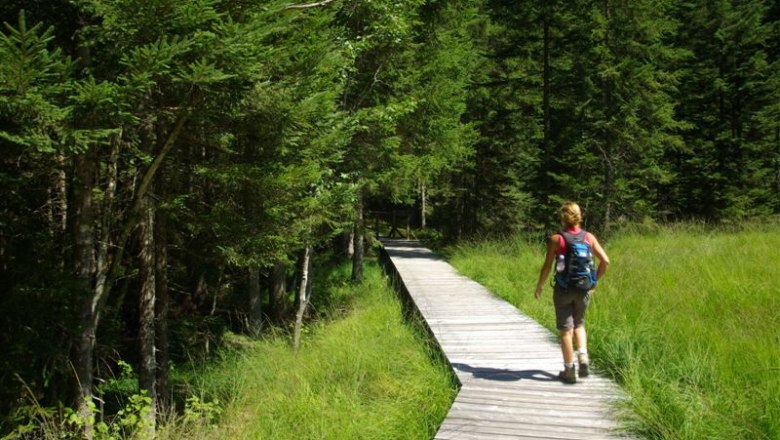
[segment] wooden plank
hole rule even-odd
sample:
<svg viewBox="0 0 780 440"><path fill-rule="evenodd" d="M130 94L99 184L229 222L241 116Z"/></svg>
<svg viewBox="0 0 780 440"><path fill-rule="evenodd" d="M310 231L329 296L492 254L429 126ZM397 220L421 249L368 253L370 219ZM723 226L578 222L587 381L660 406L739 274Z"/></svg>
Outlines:
<svg viewBox="0 0 780 440"><path fill-rule="evenodd" d="M591 440L601 440L605 438L605 433L603 429L584 428L580 427L558 426L546 429L540 426L531 427L523 424L517 423L485 422L481 420L452 418L447 420L447 424L442 426L436 438L463 438L461 434L474 435L486 435L482 438L492 438L493 434L508 436L516 436L521 435L525 438L544 439Z"/></svg>
<svg viewBox="0 0 780 440"><path fill-rule="evenodd" d="M394 277L403 285L414 306L425 321L461 384L461 388L437 434L436 439L571 439L586 440L622 438L614 413L614 404L627 398L610 379L599 376L597 368L592 369L591 377L579 380L576 385L565 385L556 378L561 366L560 348L554 334L477 283L461 275L443 260L414 241L396 240L382 242L395 270Z"/></svg>

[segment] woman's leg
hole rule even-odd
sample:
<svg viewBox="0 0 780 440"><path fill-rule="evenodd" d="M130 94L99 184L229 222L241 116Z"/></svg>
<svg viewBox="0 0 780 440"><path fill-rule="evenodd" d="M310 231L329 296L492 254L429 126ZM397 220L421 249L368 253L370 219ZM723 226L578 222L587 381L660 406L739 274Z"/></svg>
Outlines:
<svg viewBox="0 0 780 440"><path fill-rule="evenodd" d="M587 352L587 333L585 329L584 325L574 328L574 338L576 345L577 349L582 352Z"/></svg>
<svg viewBox="0 0 780 440"><path fill-rule="evenodd" d="M578 357L579 371L579 377L583 378L589 376L589 357L587 351L587 334L584 325L574 328L574 335L579 353Z"/></svg>
<svg viewBox="0 0 780 440"><path fill-rule="evenodd" d="M561 346L563 357L564 363L569 364L574 363L573 337L574 331L571 329L561 329L560 332L561 342Z"/></svg>

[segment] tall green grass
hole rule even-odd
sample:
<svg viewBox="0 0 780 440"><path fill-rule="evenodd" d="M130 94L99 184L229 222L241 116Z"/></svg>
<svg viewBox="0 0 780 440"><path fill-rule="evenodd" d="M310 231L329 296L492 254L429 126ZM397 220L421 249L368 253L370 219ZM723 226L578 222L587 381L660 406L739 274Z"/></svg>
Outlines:
<svg viewBox="0 0 780 440"><path fill-rule="evenodd" d="M317 311L326 318L307 327L301 350L297 355L291 350L288 336L281 335L256 342L246 341L244 349L226 354L223 361L191 378L194 388L202 392L205 403L219 400L224 408L215 427L179 422L169 425L161 438L217 439L431 439L454 399L456 389L447 367L439 361L425 340L422 331L404 321L401 304L376 265L366 267L366 281L360 286L336 283L320 294L328 297L327 311L321 308Z"/></svg>
<svg viewBox="0 0 780 440"><path fill-rule="evenodd" d="M654 230L650 233L623 233L604 246L612 262L609 270L597 289L588 312L589 350L596 365L619 380L631 397L631 408L636 416L627 421L640 436L658 439L780 439L780 259L780 228L775 224L726 231L693 225L682 225ZM449 250L452 264L548 327L554 330L554 315L549 287L541 300L534 300L533 291L543 258L543 243L530 244L518 239L465 245Z"/></svg>

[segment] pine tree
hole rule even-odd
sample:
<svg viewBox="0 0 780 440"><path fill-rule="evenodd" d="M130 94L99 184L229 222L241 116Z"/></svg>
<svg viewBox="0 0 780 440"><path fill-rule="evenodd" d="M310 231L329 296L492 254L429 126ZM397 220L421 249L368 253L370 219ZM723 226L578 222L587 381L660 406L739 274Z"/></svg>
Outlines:
<svg viewBox="0 0 780 440"><path fill-rule="evenodd" d="M675 22L668 17L669 2L625 2L605 0L581 11L587 15L585 34L589 36L574 62L579 74L578 83L581 90L579 101L569 104L575 109L573 130L565 141L568 146L560 155L557 164L561 186L566 191L556 196L579 200L590 214L589 218L607 234L615 221L620 218L637 219L653 215L656 209L655 201L661 185L669 181L670 175L663 162L665 151L680 147L680 141L677 132L682 126L674 117L674 102L671 95L675 90L675 76L668 66L681 55L667 43L675 31Z"/></svg>
<svg viewBox="0 0 780 440"><path fill-rule="evenodd" d="M680 202L676 209L686 214L714 219L735 218L770 212L777 207L776 187L773 183L777 165L772 162L776 154L775 123L770 120L776 106L776 72L771 63L776 61L776 42L770 44L777 17L768 16L768 5L759 1L736 2L724 0L716 2L697 2L681 5L676 11L683 25L678 38L678 45L690 51L692 55L684 64L679 96L680 104L679 116L691 126L685 133L686 151L677 157L675 170L679 176L676 189Z"/></svg>
<svg viewBox="0 0 780 440"><path fill-rule="evenodd" d="M405 68L409 71L402 76L399 87L403 94L410 96L414 106L413 110L399 120L397 129L400 136L400 156L395 178L391 179L391 187L387 189L395 198L418 206L421 227L425 228L428 211L436 210L435 204L446 200L452 192L447 179L473 155L472 146L476 134L471 126L461 121L466 109L468 83L478 66L479 57L473 44L469 28L479 19L479 2L463 2L457 5L441 2L432 2L421 8L421 19L415 30L416 44L408 50Z"/></svg>
<svg viewBox="0 0 780 440"><path fill-rule="evenodd" d="M397 130L397 122L414 109L414 101L398 89L398 79L403 70L404 50L413 40L414 24L418 16L418 9L425 2L421 0L401 2L386 0L375 1L362 0L342 4L337 14L336 24L345 27L344 42L353 60L347 74L344 91L340 99L341 108L351 116L353 133L345 153L340 172L345 173L356 188L356 195L353 233L355 238L354 247L352 280L358 282L362 279L363 257L366 231L365 222L366 203L369 197L378 191L383 182L393 178L398 159L400 140Z"/></svg>

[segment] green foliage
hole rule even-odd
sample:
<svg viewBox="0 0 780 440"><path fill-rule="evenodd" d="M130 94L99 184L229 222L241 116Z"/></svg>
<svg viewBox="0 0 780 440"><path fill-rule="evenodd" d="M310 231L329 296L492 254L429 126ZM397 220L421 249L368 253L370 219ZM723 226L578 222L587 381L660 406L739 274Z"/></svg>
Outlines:
<svg viewBox="0 0 780 440"><path fill-rule="evenodd" d="M191 396L186 399L183 424L204 424L208 426L212 425L220 414L222 410L219 405L220 405L219 400L214 400L210 402L202 401L198 396Z"/></svg>
<svg viewBox="0 0 780 440"><path fill-rule="evenodd" d="M692 53L681 66L680 115L692 124L685 134L686 149L674 166L680 177L672 189L681 207L692 213L700 213L712 218L738 219L777 211L777 172L776 159L777 123L764 118L776 107L777 82L773 80L772 64L777 62L776 40L771 40L777 32L777 16L771 16L766 2L694 2L679 6L677 13L686 24L678 35L678 44Z"/></svg>
<svg viewBox="0 0 780 440"><path fill-rule="evenodd" d="M158 226L161 289L168 291L173 365L189 356L206 359L226 327L243 328L248 318L248 292L261 295L261 312L269 297L267 283L277 262L289 265L287 284L299 276L291 262L308 245L325 254L332 238L356 226L356 209L415 208L435 229L420 234L437 241L467 236L508 236L522 230L538 233L552 226L556 204L571 197L582 202L591 230L634 222L687 218L734 222L780 210L780 8L759 0L594 2L471 0L461 2L376 0L336 1L315 7L287 10L288 0L76 0L65 2L6 0L0 8L6 23L0 33L0 304L4 358L0 363L0 411L10 413L28 387L45 408L65 405L73 376L66 359L93 317L99 324L93 362L105 393L136 394L131 379L116 379L119 357L136 366L137 293L143 283L137 231L140 201L150 199ZM217 414L201 398L190 410L209 420ZM107 291L96 297L105 276ZM292 302L291 291L279 301Z"/></svg>
<svg viewBox="0 0 780 440"><path fill-rule="evenodd" d="M110 418L102 420L97 419L103 415L93 401L87 404L90 414L86 417L68 407L53 408L43 407L37 402L27 406L19 407L14 414L17 424L14 430L1 439L10 440L36 438L73 440L82 438L84 426L88 424L94 427L93 436L94 440L116 440L136 438L138 433L144 430L148 412L151 411L151 399L144 390L139 394L130 395L125 406Z"/></svg>
<svg viewBox="0 0 780 440"><path fill-rule="evenodd" d="M62 100L70 85L67 76L72 64L59 48L53 50L49 49L53 39L53 28L43 29L41 22L28 28L24 11L20 10L16 27L4 22L5 32L0 33L0 57L3 61L0 65L0 116L3 122L0 126L0 140L26 147L33 156L37 153L53 153L56 148L55 138L65 129L62 125L69 111Z"/></svg>
<svg viewBox="0 0 780 440"><path fill-rule="evenodd" d="M411 97L408 110L402 114L396 125L400 138L397 174L391 178L393 195L398 199L405 195L413 200L418 196L416 188L420 185L431 186L436 197L436 191L447 192L446 177L461 166L473 153L471 148L476 136L472 127L461 122L461 116L466 111L467 83L472 73L477 67L478 58L466 27L477 17L477 11L473 4L464 4L442 6L433 11L421 10L426 19L417 24L417 40L408 56L409 60L400 81L404 95ZM437 7L426 5L430 9Z"/></svg>

